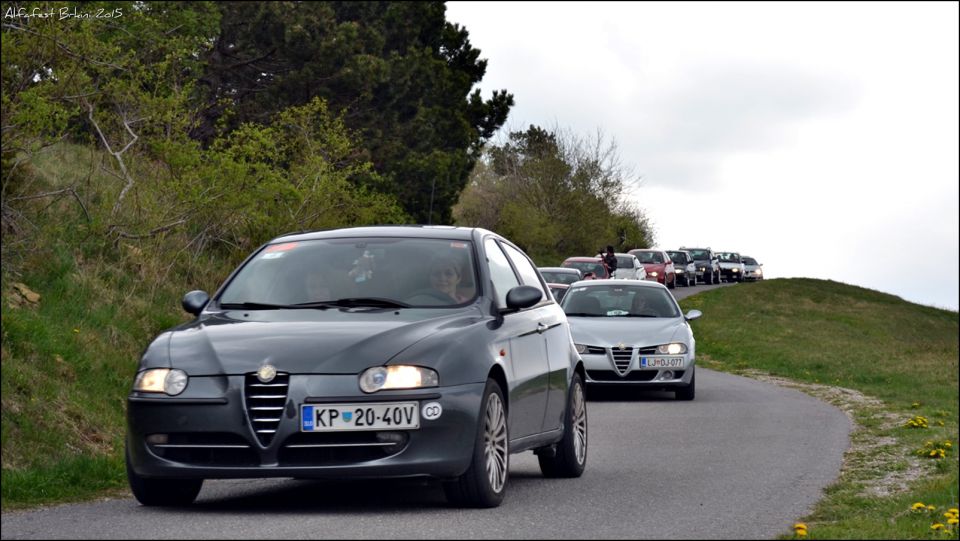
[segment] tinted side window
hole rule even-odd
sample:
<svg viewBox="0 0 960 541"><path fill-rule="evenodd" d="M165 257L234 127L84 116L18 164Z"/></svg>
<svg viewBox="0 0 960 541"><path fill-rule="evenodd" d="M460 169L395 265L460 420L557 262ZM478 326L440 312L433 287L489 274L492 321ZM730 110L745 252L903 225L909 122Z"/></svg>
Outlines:
<svg viewBox="0 0 960 541"><path fill-rule="evenodd" d="M505 308L507 292L514 287L521 285L499 245L492 239L487 239L484 244L490 276L494 286L496 295L496 301L499 308Z"/></svg>
<svg viewBox="0 0 960 541"><path fill-rule="evenodd" d="M520 274L524 284L538 288L543 294L545 299L549 297L543 287L536 272L535 268L523 253L509 245L503 244L502 247Z"/></svg>

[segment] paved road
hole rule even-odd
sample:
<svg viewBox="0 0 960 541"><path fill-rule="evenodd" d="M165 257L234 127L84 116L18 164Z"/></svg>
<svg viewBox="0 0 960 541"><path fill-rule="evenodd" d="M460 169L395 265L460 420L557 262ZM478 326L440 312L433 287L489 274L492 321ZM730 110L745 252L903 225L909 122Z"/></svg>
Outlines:
<svg viewBox="0 0 960 541"><path fill-rule="evenodd" d="M819 499L822 489L837 477L851 426L842 411L794 390L698 368L698 392L695 402L674 401L671 393L589 392L588 412L590 432L588 466L582 479L550 480L542 478L532 453L512 456L510 490L502 507L492 510L464 510L447 507L440 487L432 482L392 481L341 483L288 480L246 480L208 481L194 506L183 509L145 508L130 498L63 506L37 511L2 514L2 539L141 538L185 539L190 538L485 538L574 538L769 539L783 533Z"/></svg>
<svg viewBox="0 0 960 541"><path fill-rule="evenodd" d="M679 286L669 291L673 294L677 301L694 294L722 287L737 286L749 287L749 284L728 283L724 282L720 284L710 285L699 285L691 287L683 287Z"/></svg>

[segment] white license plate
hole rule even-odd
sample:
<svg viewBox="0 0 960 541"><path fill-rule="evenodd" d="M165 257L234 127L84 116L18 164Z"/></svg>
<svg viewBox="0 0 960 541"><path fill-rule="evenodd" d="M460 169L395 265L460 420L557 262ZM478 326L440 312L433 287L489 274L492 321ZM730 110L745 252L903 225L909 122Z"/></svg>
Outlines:
<svg viewBox="0 0 960 541"><path fill-rule="evenodd" d="M684 361L684 357L640 357L640 368L679 368L683 367Z"/></svg>
<svg viewBox="0 0 960 541"><path fill-rule="evenodd" d="M403 403L377 403L301 405L301 432L316 432L337 431L419 429L419 410L417 401Z"/></svg>

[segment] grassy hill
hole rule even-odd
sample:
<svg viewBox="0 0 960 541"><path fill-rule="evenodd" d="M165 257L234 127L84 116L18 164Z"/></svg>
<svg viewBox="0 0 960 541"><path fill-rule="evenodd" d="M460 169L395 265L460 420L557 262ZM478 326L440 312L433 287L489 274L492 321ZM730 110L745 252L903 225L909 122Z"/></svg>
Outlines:
<svg viewBox="0 0 960 541"><path fill-rule="evenodd" d="M957 538L957 526L945 535L930 528L939 523L950 529L945 512L958 504L958 313L909 303L895 296L837 282L811 279L777 279L712 290L680 301L684 310L700 309L705 315L693 323L699 363L704 367L766 379L789 385L833 403L848 412L856 424L841 476L807 520L809 539L896 539ZM922 501L924 510L911 509Z"/></svg>

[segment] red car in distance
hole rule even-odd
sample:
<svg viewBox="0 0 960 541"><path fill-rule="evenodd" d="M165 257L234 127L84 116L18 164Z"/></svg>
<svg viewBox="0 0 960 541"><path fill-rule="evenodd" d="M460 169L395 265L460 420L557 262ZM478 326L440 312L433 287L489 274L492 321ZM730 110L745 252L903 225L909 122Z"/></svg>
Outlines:
<svg viewBox="0 0 960 541"><path fill-rule="evenodd" d="M647 275L646 280L656 281L671 289L675 288L676 275L674 265L671 259L667 253L658 249L635 249L628 252L636 257L645 268Z"/></svg>
<svg viewBox="0 0 960 541"><path fill-rule="evenodd" d="M602 279L611 278L602 262L601 257L569 257L560 265L563 267L569 267L579 269L582 273L585 279Z"/></svg>

